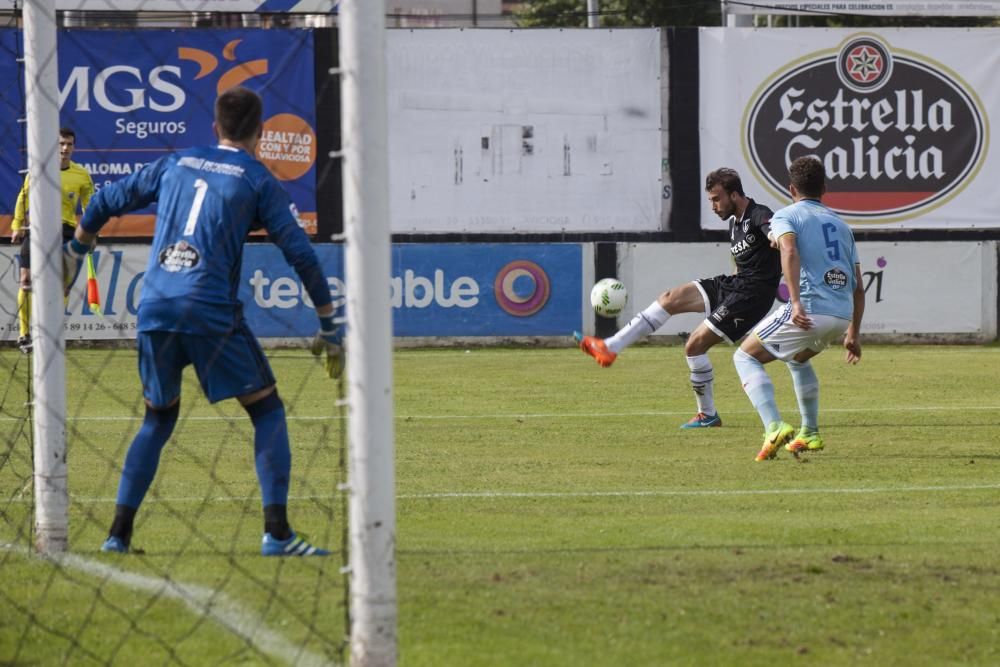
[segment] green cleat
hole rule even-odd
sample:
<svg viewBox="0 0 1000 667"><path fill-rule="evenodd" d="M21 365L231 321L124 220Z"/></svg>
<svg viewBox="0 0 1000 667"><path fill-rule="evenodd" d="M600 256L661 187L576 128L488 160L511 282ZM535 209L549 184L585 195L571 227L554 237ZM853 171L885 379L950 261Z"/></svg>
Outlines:
<svg viewBox="0 0 1000 667"><path fill-rule="evenodd" d="M776 455L779 448L787 443L794 436L794 428L790 425L784 422L773 422L765 433L763 446L754 460L758 462L773 459Z"/></svg>
<svg viewBox="0 0 1000 667"><path fill-rule="evenodd" d="M817 430L807 430L804 426L792 441L785 445L785 449L793 454L797 454L804 451L818 451L824 449L824 444Z"/></svg>

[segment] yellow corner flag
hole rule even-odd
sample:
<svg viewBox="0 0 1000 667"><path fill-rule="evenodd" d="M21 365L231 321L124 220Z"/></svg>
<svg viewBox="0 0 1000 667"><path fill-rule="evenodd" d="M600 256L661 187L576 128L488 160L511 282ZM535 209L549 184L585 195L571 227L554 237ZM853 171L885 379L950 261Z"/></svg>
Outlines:
<svg viewBox="0 0 1000 667"><path fill-rule="evenodd" d="M87 299L89 308L91 312L97 315L102 315L100 304L99 288L92 253L88 253L86 257L87 269Z"/></svg>

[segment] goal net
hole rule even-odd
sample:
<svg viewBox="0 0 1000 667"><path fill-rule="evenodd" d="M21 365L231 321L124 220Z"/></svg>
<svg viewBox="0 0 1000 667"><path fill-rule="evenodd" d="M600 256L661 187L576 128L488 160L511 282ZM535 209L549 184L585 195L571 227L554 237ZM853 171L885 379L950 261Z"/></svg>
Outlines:
<svg viewBox="0 0 1000 667"><path fill-rule="evenodd" d="M391 564L394 535L388 297L388 223L386 210L369 207L382 186L352 185L351 169L379 169L378 116L366 110L385 82L370 66L356 66L366 41L350 34L381 30L381 3L220 1L132 2L50 0L30 6L13 3L0 15L0 101L0 228L11 244L0 246L0 306L4 314L0 370L6 381L0 395L0 556L6 581L0 592L0 662L14 664L214 664L241 661L251 664L393 664L395 659L395 583ZM281 522L262 510L270 477L283 466L261 461L271 453L267 418L220 393L189 364L181 376L175 422L162 444L154 434L166 418L143 401L158 389L143 385L136 370L138 313L157 214L169 203L137 206L106 224L88 261L70 265L68 292L64 299L62 246L92 194L70 176L113 190L162 157L195 147L216 145L212 111L217 96L236 85L251 89L263 100L262 131L255 156L288 194L318 260L350 351L344 376L332 381L308 345L319 324L308 287L266 230L253 227L232 277L243 305L236 314L265 348L287 427L291 464L287 480L287 524L297 539L331 552L328 558L263 558L262 536ZM135 515L124 555L106 547L121 519L122 470L138 441L153 443L152 481ZM385 262L359 259L352 248L384 245ZM341 98L344 123L357 141L341 141ZM351 378L367 378L374 397ZM190 314L192 331L204 325ZM216 368L207 354L201 368ZM359 154L366 140L372 157Z"/></svg>

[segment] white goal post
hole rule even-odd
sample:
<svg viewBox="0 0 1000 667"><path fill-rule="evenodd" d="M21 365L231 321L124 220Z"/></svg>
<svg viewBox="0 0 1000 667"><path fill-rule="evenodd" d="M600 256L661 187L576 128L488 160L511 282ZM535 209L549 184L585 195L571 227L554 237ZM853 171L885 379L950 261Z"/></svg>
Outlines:
<svg viewBox="0 0 1000 667"><path fill-rule="evenodd" d="M340 58L342 103L342 167L348 326L347 338L348 428L349 567L351 624L350 651L352 667L390 667L397 662L397 617L395 551L396 522L395 517L392 369L392 326L389 283L391 267L388 176L388 113L387 109L384 0L344 0L340 12Z"/></svg>
<svg viewBox="0 0 1000 667"><path fill-rule="evenodd" d="M27 148L31 198L30 219L35 221L28 236L32 257L32 287L31 332L34 350L32 368L34 387L33 407L35 526L35 545L40 553L50 555L66 551L68 541L68 501L66 431L65 347L63 325L62 235L60 225L50 223L61 220L61 196L58 136L59 126L55 0L34 0L24 4L24 43L26 99Z"/></svg>

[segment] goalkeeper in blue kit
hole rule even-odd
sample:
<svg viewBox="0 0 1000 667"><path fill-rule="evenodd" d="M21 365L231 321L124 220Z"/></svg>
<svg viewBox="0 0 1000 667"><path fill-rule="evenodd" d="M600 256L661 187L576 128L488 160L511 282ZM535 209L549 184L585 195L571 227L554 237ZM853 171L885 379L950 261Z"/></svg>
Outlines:
<svg viewBox="0 0 1000 667"><path fill-rule="evenodd" d="M285 189L253 155L262 132L262 101L256 93L242 87L224 91L216 101L213 128L219 140L218 146L187 149L162 158L122 180L104 187L94 196L72 239L64 247L69 260L83 258L107 219L157 203L156 226L139 305L137 343L140 375L146 407L144 420L126 455L117 495L115 516L102 551L129 552L135 516L154 478L162 450L174 428L179 414L182 370L192 364L205 394L211 403L235 397L246 410L254 426L255 465L263 500L264 530L261 551L264 556L318 556L330 553L308 543L293 531L286 516L291 460L285 412L270 365L244 318L238 292L243 246L249 231L264 228L301 279L317 311L321 325L313 345L313 354L326 354L327 370L336 377L342 368L341 330L334 324L331 295L319 261L297 219L297 211Z"/></svg>

